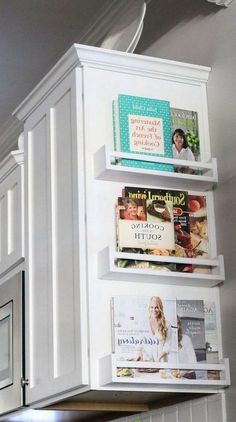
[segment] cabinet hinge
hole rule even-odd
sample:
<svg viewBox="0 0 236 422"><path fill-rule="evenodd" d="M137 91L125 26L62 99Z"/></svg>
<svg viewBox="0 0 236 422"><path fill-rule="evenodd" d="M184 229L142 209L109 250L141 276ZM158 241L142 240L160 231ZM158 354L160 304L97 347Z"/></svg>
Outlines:
<svg viewBox="0 0 236 422"><path fill-rule="evenodd" d="M21 386L22 388L26 386L27 385L29 385L29 379L23 378L22 376L21 381Z"/></svg>

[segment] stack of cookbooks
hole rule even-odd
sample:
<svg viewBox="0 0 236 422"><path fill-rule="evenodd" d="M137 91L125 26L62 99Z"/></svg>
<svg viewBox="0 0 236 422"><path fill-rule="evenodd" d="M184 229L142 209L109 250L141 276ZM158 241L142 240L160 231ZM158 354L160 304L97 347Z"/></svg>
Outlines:
<svg viewBox="0 0 236 422"><path fill-rule="evenodd" d="M207 199L205 195L191 195L186 191L168 190L125 186L122 191L122 195L118 198L116 206L116 224L117 250L120 252L139 254L163 256L172 256L184 258L209 258L209 252L208 227L207 210ZM150 260L146 257L142 260L134 259L125 259L119 258L116 262L119 267L142 268L147 268L157 270L193 272L194 271L210 272L212 270L207 266L201 267L190 264L180 264L166 263Z"/></svg>
<svg viewBox="0 0 236 422"><path fill-rule="evenodd" d="M164 299L158 295L153 297L135 296L119 296L113 297L111 302L112 316L112 349L117 363L116 376L121 377L149 378L150 374L156 373L156 380L161 379L220 379L220 372L203 369L198 369L196 364L191 370L191 364L204 363L213 363L210 353L214 354L214 364L219 362L217 339L217 329L215 309L215 303L196 300ZM146 365L127 365L132 361L137 362L154 363ZM180 364L180 368L174 368L176 363ZM209 309L214 310L209 318ZM183 364L188 364L186 370ZM167 368L170 363L171 369Z"/></svg>

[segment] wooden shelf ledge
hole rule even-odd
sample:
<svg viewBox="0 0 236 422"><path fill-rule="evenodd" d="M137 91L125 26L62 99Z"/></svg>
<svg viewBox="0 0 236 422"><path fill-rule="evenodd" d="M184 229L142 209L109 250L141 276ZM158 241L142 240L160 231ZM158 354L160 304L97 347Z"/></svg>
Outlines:
<svg viewBox="0 0 236 422"><path fill-rule="evenodd" d="M113 151L109 151L105 145L94 154L94 174L95 178L103 180L127 182L132 183L153 184L168 188L187 189L206 191L213 188L213 187L218 181L217 162L215 158L213 158L207 162L189 161L187 162L187 166L199 169L204 174L189 174L173 172L153 170L131 167L121 165L116 161L123 158L160 163L171 164L177 166L186 166L186 160L181 160L170 158L159 157L137 154L125 153Z"/></svg>

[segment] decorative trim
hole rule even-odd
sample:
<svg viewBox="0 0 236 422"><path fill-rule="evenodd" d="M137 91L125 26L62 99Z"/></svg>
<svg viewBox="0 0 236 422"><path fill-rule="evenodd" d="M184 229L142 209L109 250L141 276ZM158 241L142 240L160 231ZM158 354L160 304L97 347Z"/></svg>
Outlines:
<svg viewBox="0 0 236 422"><path fill-rule="evenodd" d="M14 117L10 117L10 118L4 125L0 130L0 162L8 153L9 155L10 151L17 148L18 137L23 130L23 124L15 118Z"/></svg>
<svg viewBox="0 0 236 422"><path fill-rule="evenodd" d="M219 6L223 6L227 7L235 0L208 0L206 1L214 3Z"/></svg>
<svg viewBox="0 0 236 422"><path fill-rule="evenodd" d="M24 163L24 155L23 151L18 150L10 152L1 162L0 165L0 183L1 183L18 167L23 165Z"/></svg>
<svg viewBox="0 0 236 422"><path fill-rule="evenodd" d="M151 77L159 76L165 79L194 84L195 83L198 85L207 81L209 76L210 68L208 67L195 65L140 55L112 50L108 50L96 47L74 44L57 63L26 98L12 114L21 120L25 120L32 112L59 83L76 67L82 68L88 66L100 69L125 71L130 71L134 74L143 75Z"/></svg>

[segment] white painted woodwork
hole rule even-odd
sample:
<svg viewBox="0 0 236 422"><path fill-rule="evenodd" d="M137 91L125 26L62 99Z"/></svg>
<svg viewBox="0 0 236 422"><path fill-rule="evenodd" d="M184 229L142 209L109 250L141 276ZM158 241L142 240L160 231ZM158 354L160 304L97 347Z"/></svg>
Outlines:
<svg viewBox="0 0 236 422"><path fill-rule="evenodd" d="M24 229L23 206L23 164L24 162L23 151L12 151L0 164L0 282L5 273L22 261L24 256Z"/></svg>
<svg viewBox="0 0 236 422"><path fill-rule="evenodd" d="M159 186L163 184L168 188L206 190L213 188L218 181L217 166L216 159L212 158L208 163L197 162L195 161L188 164L192 167L196 167L205 173L201 175L195 175L180 173L160 171L154 171L144 168L140 174L140 169L133 167L128 167L115 164L114 161L117 158L125 158L146 161L150 160L146 155L126 153L113 151L109 152L104 144L94 155L94 174L97 179L115 181L121 181L135 183L141 182L147 185L153 184L156 182ZM182 160L159 157L153 157L151 161L156 162L183 165L187 164Z"/></svg>
<svg viewBox="0 0 236 422"><path fill-rule="evenodd" d="M220 255L214 259L209 259L168 257L160 256L117 252L107 247L98 253L98 277L102 279L113 279L121 281L141 281L145 283L152 281L158 284L162 284L166 283L180 286L211 287L215 286L225 280L224 265L223 255ZM160 270L158 271L146 269L134 269L118 267L115 262L116 258L153 261L157 262L180 263L187 263L197 265L195 266L207 265L211 266L211 273L192 273L168 272Z"/></svg>
<svg viewBox="0 0 236 422"><path fill-rule="evenodd" d="M0 143L1 147L0 154L0 162L4 161L6 157L11 151L16 149L17 141L18 136L19 136L23 129L21 128L23 127L22 122L16 121L18 120L12 117L6 122L6 124L5 125L1 125L0 134ZM18 144L18 149L20 150L21 149Z"/></svg>
<svg viewBox="0 0 236 422"><path fill-rule="evenodd" d="M208 1L217 4L215 5L224 6L228 7L234 0L206 0Z"/></svg>
<svg viewBox="0 0 236 422"><path fill-rule="evenodd" d="M115 384L119 388L125 387L128 390L132 390L133 386L140 384L145 391L157 391L161 392L166 391L187 392L210 393L214 393L218 390L230 385L229 362L227 358L216 364L202 363L189 364L141 362L131 361L117 361L115 354L112 354L101 359L99 363L100 382L101 386L111 386ZM131 378L121 378L116 376L117 368L123 368L121 367L136 368L149 368L172 369L177 369L212 370L218 370L220 373L220 380L205 380L201 379L193 380L167 379L158 378L156 373L151 373Z"/></svg>
<svg viewBox="0 0 236 422"><path fill-rule="evenodd" d="M12 378L10 383L5 386L5 389L1 384L0 393L0 414L15 410L23 406L23 391L21 386L22 368L23 357L22 354L22 329L23 331L22 322L22 273L19 272L6 278L5 283L0 286L0 310L4 309L4 306L8 306L11 305L12 312L10 318L10 333L13 337L9 339L9 346L12 347Z"/></svg>
<svg viewBox="0 0 236 422"><path fill-rule="evenodd" d="M81 75L74 73L66 78L39 107L25 123L26 187L26 338L26 372L29 383L26 392L26 403L32 403L76 387L78 388L88 384L86 277L85 259L84 196L83 146L81 134L82 122L81 101L77 91L81 93L80 83Z"/></svg>
<svg viewBox="0 0 236 422"><path fill-rule="evenodd" d="M155 71L148 58L134 55L107 54L105 59L105 52L101 51L92 63L91 56L89 61L84 68L84 107L85 129L86 186L87 190L86 200L87 216L87 245L89 261L94 265L88 265L90 332L90 361L91 387L95 389L112 390L118 391L122 388L114 384L100 386L98 360L111 353L111 321L110 300L112 296L129 294L146 295L148 285L148 295L160 294L164 297L183 297L187 298L196 297L207 300L207 296L214 300L219 304L219 292L217 287L213 291L202 287L202 282L197 288L179 285L177 290L173 288L163 276L162 284L156 284L155 276L141 280L135 277L124 276L123 281L112 274L109 280L101 279L98 275L100 268L100 262L99 252L110 246L115 247L115 202L125 184L130 186L130 180L128 175L126 183L118 177L110 180L95 179L94 166L94 157L97 151L105 145L108 149L112 149L113 138L112 125L112 101L120 93L168 99L176 107L197 110L199 115L199 126L205 145L202 150L202 160L206 163L210 158L209 138L207 118L206 85L209 69L197 69L201 73L195 74L196 67L187 70L185 66L180 70L177 63L157 61ZM136 182L132 181L131 185L137 186L145 182L145 176L141 170ZM211 232L214 240L214 213L211 208ZM133 391L149 389L144 385L133 385ZM212 257L216 257L216 245L213 239L211 246ZM151 184L158 187L158 176ZM161 187L165 186L164 177L161 181ZM110 58L109 67L105 61ZM158 385L152 389L158 391ZM102 60L98 65L98 58ZM119 56L119 64L116 62Z"/></svg>
<svg viewBox="0 0 236 422"><path fill-rule="evenodd" d="M94 160L97 151L104 147L111 151L113 147L112 101L120 93L166 99L170 101L173 107L198 111L202 162L206 169L211 160L208 123L206 85L209 74L209 68L79 45L74 45L44 78L15 111L15 115L25 122L26 228L26 371L30 383L26 390L26 400L28 404L52 398L71 390L73 394L84 389L118 391L123 389L115 384L101 386L99 375L101 359L111 354L111 320L110 299L116 295L147 295L147 284L137 278L124 278L123 283L115 275L108 280L99 278L99 252L115 245L115 204L124 184L130 184L129 173L124 173L126 177L96 178ZM180 285L174 289L166 280L158 285L153 278L148 280L148 295L158 295L171 298L212 300L216 302L219 345L219 354L222 359L219 294L218 286L212 289L201 286ZM211 259L217 258L213 198L211 192L207 192L210 198L209 202L211 243ZM197 181L198 189L208 189L216 180L216 166L212 165L211 180ZM167 179L154 177L153 186L164 188ZM131 391L149 391L145 385L132 385ZM141 170L136 182L142 185L147 180ZM158 386L154 386L152 391L158 392ZM190 191L194 187L190 180Z"/></svg>

